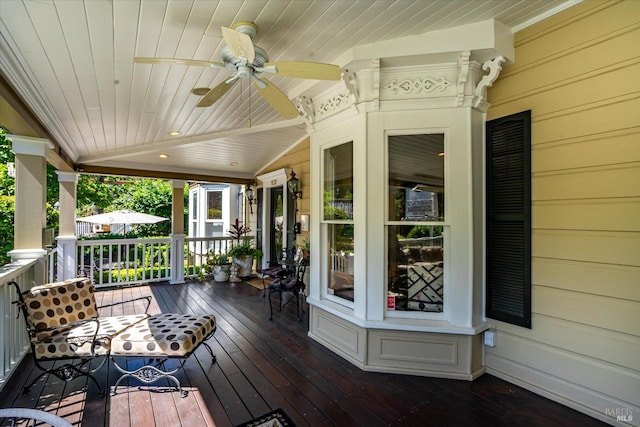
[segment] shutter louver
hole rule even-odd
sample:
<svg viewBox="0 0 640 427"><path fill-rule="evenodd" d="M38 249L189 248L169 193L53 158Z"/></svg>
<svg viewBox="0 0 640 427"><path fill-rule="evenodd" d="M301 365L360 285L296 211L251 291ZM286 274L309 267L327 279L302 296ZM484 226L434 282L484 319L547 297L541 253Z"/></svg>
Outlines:
<svg viewBox="0 0 640 427"><path fill-rule="evenodd" d="M515 115L487 122L487 273L486 280L487 288L486 309L487 317L526 327L531 327L531 201L530 178L530 110Z"/></svg>

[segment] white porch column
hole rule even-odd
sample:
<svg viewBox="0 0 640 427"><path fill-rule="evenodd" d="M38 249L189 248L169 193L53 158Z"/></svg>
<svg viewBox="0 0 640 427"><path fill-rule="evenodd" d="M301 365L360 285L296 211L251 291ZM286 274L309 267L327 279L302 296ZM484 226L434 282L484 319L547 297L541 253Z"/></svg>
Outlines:
<svg viewBox="0 0 640 427"><path fill-rule="evenodd" d="M172 180L173 189L172 194L172 232L170 236L171 240L171 273L170 282L173 284L180 284L185 282L184 277L184 241L185 237L184 232L184 190L185 180Z"/></svg>
<svg viewBox="0 0 640 427"><path fill-rule="evenodd" d="M43 230L46 225L46 160L47 152L54 147L49 140L39 138L11 135L6 135L12 142L12 150L15 154L16 174L15 197L14 240L14 249L8 253L14 261L24 259L38 259L34 274L34 280L37 284L46 283L46 251L43 247Z"/></svg>
<svg viewBox="0 0 640 427"><path fill-rule="evenodd" d="M57 171L59 186L59 232L57 238L58 257L57 270L57 274L58 280L64 280L73 278L77 276L76 253L76 245L77 237L75 233L76 186L78 179L78 174L74 172L69 172Z"/></svg>

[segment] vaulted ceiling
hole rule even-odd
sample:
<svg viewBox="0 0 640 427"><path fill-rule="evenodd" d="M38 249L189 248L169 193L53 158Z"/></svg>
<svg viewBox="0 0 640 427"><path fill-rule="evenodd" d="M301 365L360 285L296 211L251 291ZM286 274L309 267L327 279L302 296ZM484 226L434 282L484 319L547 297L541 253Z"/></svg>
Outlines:
<svg viewBox="0 0 640 427"><path fill-rule="evenodd" d="M51 139L60 149L59 155L78 168L118 172L134 170L156 174L209 177L214 180L249 179L308 135L302 118L285 120L268 105L250 84L242 80L211 107L198 108L199 97L190 92L195 87L210 88L232 76L226 69L188 65L134 63L133 57L161 57L218 61L225 44L220 30L238 21L252 21L259 27L253 42L267 51L271 61L307 61L333 63L344 68L354 47L404 38L494 18L516 31L576 2L576 0L353 0L126 0L59 1L55 0L1 0L0 5L0 96L0 124L15 133L28 132ZM291 100L317 85L342 84L278 76L269 77ZM171 131L181 132L179 136L168 136Z"/></svg>

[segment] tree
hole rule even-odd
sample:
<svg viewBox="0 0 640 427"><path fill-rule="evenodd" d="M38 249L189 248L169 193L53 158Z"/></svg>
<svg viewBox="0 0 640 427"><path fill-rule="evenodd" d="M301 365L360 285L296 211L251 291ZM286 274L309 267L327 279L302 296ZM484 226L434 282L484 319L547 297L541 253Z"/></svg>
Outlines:
<svg viewBox="0 0 640 427"><path fill-rule="evenodd" d="M76 189L77 205L77 215L86 216L102 211L129 209L171 219L172 211L172 189L170 183L162 180L140 179L124 177L80 175ZM14 248L15 179L9 176L7 164L15 160L10 141L6 137L6 131L0 126L0 265L10 262L10 257L6 254ZM54 228L57 232L59 221L59 211L54 207L59 198L59 183L55 168L47 164L47 188L46 192L47 202L46 208L47 220L47 227ZM148 225L137 225L134 232L128 237L151 236L168 236L171 232L171 220ZM185 192L185 206L188 206L188 188ZM187 224L187 213L185 209L185 233Z"/></svg>
<svg viewBox="0 0 640 427"><path fill-rule="evenodd" d="M135 211L142 212L170 219L172 214L172 188L170 183L164 180L136 179L127 185L120 198L113 203L114 210L121 209L129 209ZM171 232L171 221L165 221L154 224L146 224L136 225L134 234L138 236L168 236Z"/></svg>

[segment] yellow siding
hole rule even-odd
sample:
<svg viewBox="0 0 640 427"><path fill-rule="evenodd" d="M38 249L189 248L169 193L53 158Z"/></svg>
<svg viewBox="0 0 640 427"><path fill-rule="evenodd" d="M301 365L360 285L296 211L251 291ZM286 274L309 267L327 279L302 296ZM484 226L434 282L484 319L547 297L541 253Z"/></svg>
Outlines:
<svg viewBox="0 0 640 427"><path fill-rule="evenodd" d="M309 214L310 208L310 190L311 186L310 153L310 138L307 138L298 144L263 170L259 171L256 175L260 175L284 168L292 168L296 174L296 177L301 180L302 188L302 199L298 201L298 222L300 219L299 215L305 214ZM303 238L308 237L308 232L305 232L298 236L298 241L301 242Z"/></svg>
<svg viewBox="0 0 640 427"><path fill-rule="evenodd" d="M498 332L496 348L487 347L486 362L489 372L508 379L602 419L613 420L606 415L607 409L626 408L633 410L633 424L640 424L640 0L602 1L588 0L516 34L516 62L506 67L488 94L491 107L487 114L489 120L525 110L532 110L532 330L492 321Z"/></svg>

